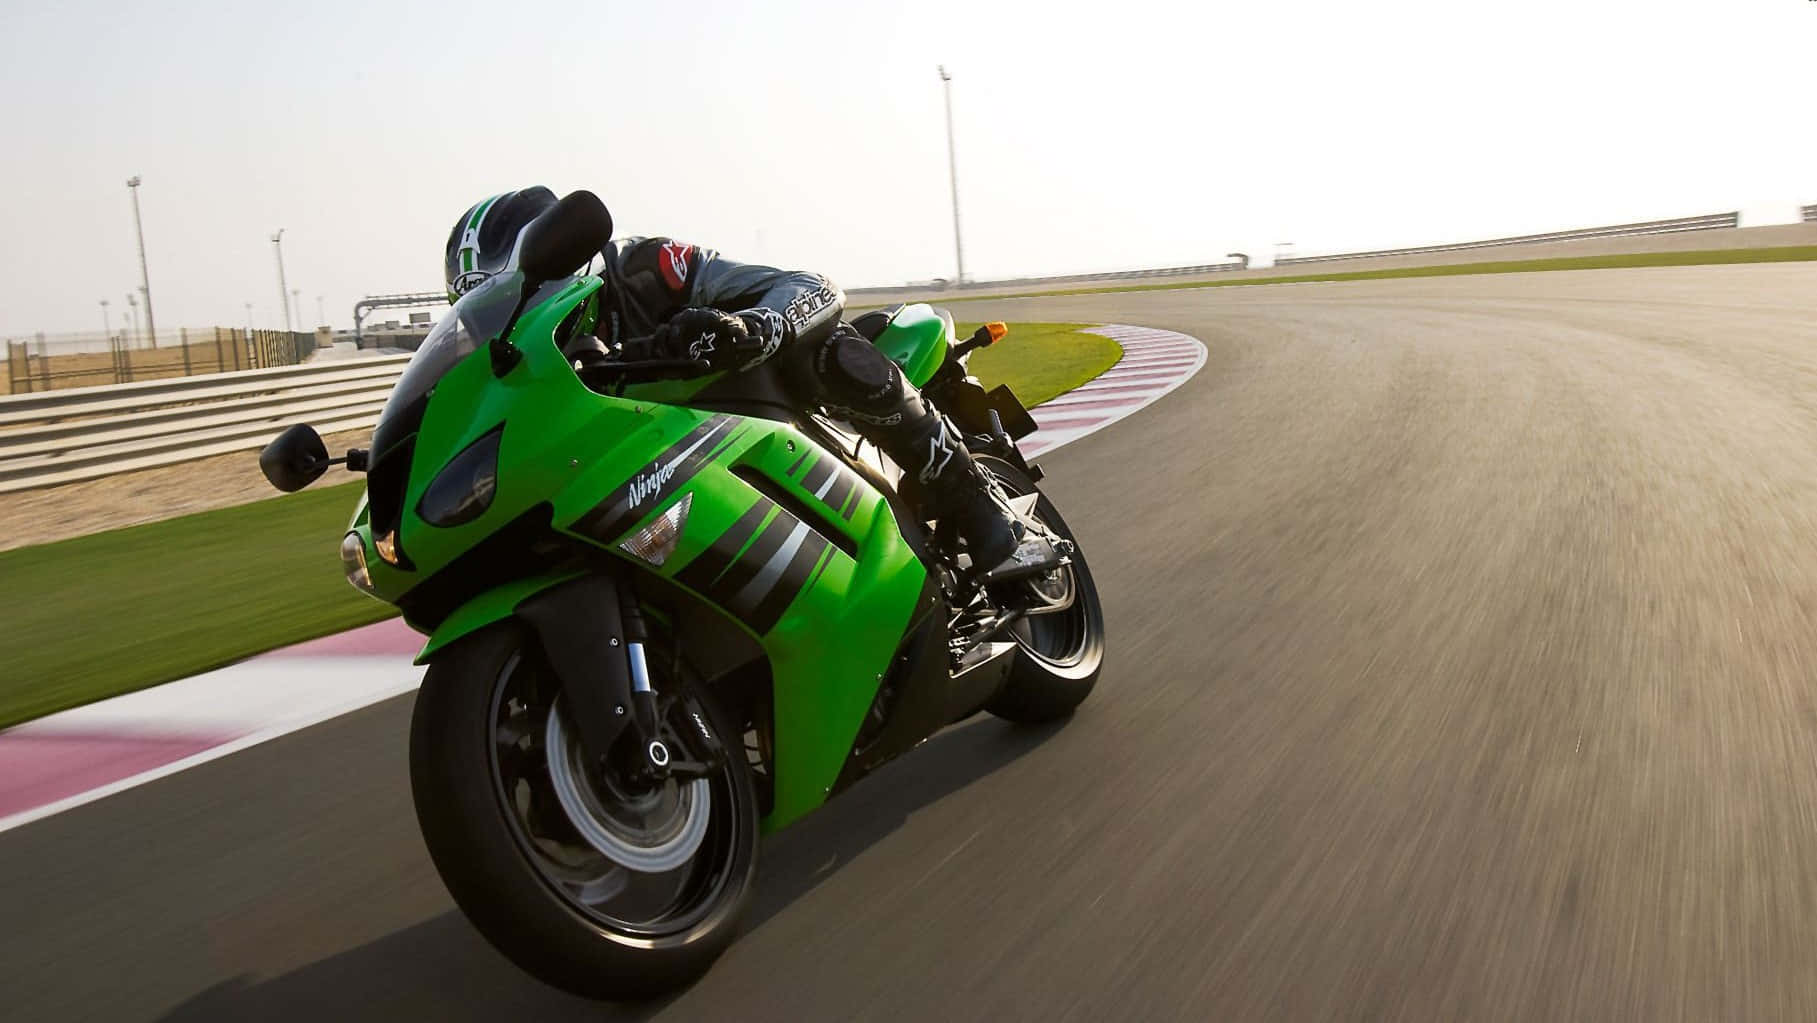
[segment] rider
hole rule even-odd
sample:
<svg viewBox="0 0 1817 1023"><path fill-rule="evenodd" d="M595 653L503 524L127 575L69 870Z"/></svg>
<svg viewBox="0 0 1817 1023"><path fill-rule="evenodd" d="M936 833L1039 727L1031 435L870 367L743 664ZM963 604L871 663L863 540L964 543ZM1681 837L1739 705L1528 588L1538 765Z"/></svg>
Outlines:
<svg viewBox="0 0 1817 1023"><path fill-rule="evenodd" d="M603 297L595 338L584 335L566 354L583 362L600 359L623 340L652 334L649 351L633 357L703 358L716 370L747 370L781 353L807 398L846 422L923 484L936 518L952 523L978 567L995 567L1016 553L1025 526L993 497L994 489L953 428L874 345L841 319L845 295L823 276L731 261L710 250L666 238L618 238L604 248ZM558 201L548 188L536 186L488 198L469 208L456 223L446 246L445 277L451 302L496 273L515 267L519 234L532 219Z"/></svg>

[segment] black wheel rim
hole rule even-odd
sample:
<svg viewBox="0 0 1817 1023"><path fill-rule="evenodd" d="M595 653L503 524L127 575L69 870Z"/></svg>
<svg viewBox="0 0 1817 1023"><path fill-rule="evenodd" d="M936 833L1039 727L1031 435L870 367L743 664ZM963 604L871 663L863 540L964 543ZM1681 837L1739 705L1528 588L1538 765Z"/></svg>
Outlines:
<svg viewBox="0 0 1817 1023"><path fill-rule="evenodd" d="M586 843L554 792L544 742L549 713L560 713L555 683L534 659L515 654L503 665L493 687L490 721L493 732L488 747L496 798L520 851L542 880L569 908L597 926L627 938L662 944L678 942L714 913L726 885L733 884L742 815L750 811L736 800L728 766L706 782L709 820L697 850L680 866L654 874L631 869ZM662 818L684 803L682 784L671 780L636 806L626 799L613 806L615 832L635 835L638 821L648 824L653 835L667 835L672 825ZM678 716L691 708L669 695L659 703L664 741L697 757L691 731L675 727ZM623 795L603 786L592 793L606 801ZM664 692L663 680L652 678L659 692Z"/></svg>

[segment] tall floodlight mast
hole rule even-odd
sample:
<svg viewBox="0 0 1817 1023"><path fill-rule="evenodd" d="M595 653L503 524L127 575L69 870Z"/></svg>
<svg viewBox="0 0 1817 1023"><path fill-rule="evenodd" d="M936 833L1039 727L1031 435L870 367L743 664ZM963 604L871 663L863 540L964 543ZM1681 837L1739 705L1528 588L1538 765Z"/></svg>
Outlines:
<svg viewBox="0 0 1817 1023"><path fill-rule="evenodd" d="M956 162L951 97L951 77L941 64L938 69L944 92L949 155L949 172L951 187L957 271L956 284L963 284L965 280L956 169Z"/></svg>

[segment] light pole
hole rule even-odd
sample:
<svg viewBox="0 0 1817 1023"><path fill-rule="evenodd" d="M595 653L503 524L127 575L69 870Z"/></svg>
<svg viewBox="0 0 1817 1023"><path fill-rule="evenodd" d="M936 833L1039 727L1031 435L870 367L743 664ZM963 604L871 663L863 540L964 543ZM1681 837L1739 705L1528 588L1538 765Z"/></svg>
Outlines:
<svg viewBox="0 0 1817 1023"><path fill-rule="evenodd" d="M286 331L291 331L292 320L290 308L290 296L286 280L282 255L281 240L284 229L280 228L271 237L276 255L279 282L280 286L280 301L283 312Z"/></svg>
<svg viewBox="0 0 1817 1023"><path fill-rule="evenodd" d="M949 154L949 172L951 183L957 271L957 284L963 284L965 280L956 171L956 155L954 141L951 98L951 77L941 64L938 68L944 91Z"/></svg>
<svg viewBox="0 0 1817 1023"><path fill-rule="evenodd" d="M125 296L129 307L131 330L128 339L128 345L135 344L138 336L137 302L136 297L130 292Z"/></svg>
<svg viewBox="0 0 1817 1023"><path fill-rule="evenodd" d="M146 309L146 327L151 347L156 348L157 340L149 287L149 281L138 192L142 180L136 175L126 181L132 197L134 215L142 277L141 289Z"/></svg>
<svg viewBox="0 0 1817 1023"><path fill-rule="evenodd" d="M98 301L103 311L104 323L104 337L111 338L111 322L108 311L109 300L102 299Z"/></svg>

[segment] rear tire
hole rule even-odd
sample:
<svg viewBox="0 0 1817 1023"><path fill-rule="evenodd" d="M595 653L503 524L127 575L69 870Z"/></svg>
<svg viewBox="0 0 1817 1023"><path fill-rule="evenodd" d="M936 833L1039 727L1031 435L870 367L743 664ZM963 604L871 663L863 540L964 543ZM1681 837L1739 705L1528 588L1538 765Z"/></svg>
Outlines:
<svg viewBox="0 0 1817 1023"><path fill-rule="evenodd" d="M703 974L734 938L754 881L759 816L749 768L733 742L723 770L689 791L706 810L669 792L666 812L672 817L698 812L707 817L706 834L686 863L664 874L628 871L579 837L557 798L534 791L538 756L547 785L549 750L534 748L556 712L552 682L528 633L516 627L499 625L452 647L430 666L415 706L411 742L412 791L423 836L438 871L462 911L490 943L518 966L549 984L591 999L645 998L679 987ZM740 734L705 686L687 689L722 738ZM617 922L600 907L632 899L631 923ZM659 695L671 691L675 679L654 679ZM652 897L630 887L659 885ZM666 903L670 875L678 893ZM524 694L504 700L515 683ZM652 652L652 675L663 659ZM584 880L563 881L563 870Z"/></svg>
<svg viewBox="0 0 1817 1023"><path fill-rule="evenodd" d="M1053 533L1075 544L1071 565L1062 571L1072 572L1075 599L1070 609L1052 614L1031 617L1013 627L1012 636L1021 648L1004 688L985 708L990 714L1018 723L1040 723L1068 716L1091 694L1101 671L1105 647L1105 626L1097 590L1078 541L1052 502L1041 493L1034 512ZM991 457L976 459L1012 497L1039 492L1035 483L1010 463Z"/></svg>

